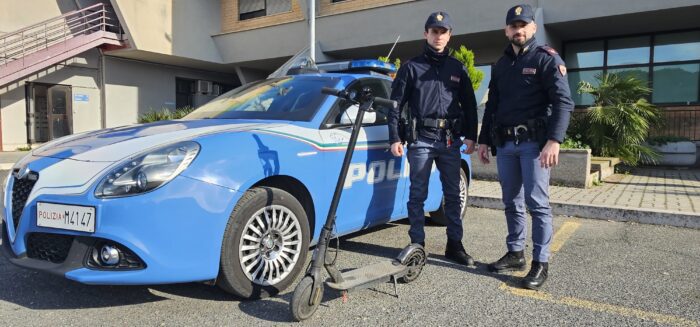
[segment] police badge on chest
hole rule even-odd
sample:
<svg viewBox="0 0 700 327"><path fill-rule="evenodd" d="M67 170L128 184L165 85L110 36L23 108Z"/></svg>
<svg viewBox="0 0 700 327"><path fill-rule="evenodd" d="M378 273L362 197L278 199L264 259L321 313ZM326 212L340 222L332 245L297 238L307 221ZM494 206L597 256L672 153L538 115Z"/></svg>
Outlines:
<svg viewBox="0 0 700 327"><path fill-rule="evenodd" d="M535 75L537 71L536 68L523 68L522 73L524 75Z"/></svg>

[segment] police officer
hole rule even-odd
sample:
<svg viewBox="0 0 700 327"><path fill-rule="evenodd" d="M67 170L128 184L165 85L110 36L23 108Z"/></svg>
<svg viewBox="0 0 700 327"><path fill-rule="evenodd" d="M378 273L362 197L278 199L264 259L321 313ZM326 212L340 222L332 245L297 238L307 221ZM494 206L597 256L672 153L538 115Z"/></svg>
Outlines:
<svg viewBox="0 0 700 327"><path fill-rule="evenodd" d="M526 230L525 204L532 215L532 237L534 245L531 269L522 282L523 287L536 290L547 280L548 270L549 248L552 236L552 217L548 192L550 168L557 165L560 145L564 138L574 104L571 98L564 63L555 50L547 46L537 44L534 35L537 29L532 8L528 5L518 5L507 11L505 33L510 42L503 55L493 67L486 107L479 139L478 156L485 165L489 163L489 146L496 148L498 173L503 195L508 232L506 239L508 251L501 259L489 265L489 269L496 272L525 270L524 254Z"/></svg>
<svg viewBox="0 0 700 327"><path fill-rule="evenodd" d="M412 243L425 244L424 221L424 202L427 196L430 173L434 162L439 170L444 194L444 211L449 222L447 226L447 244L445 256L449 259L464 265L473 265L474 261L466 252L461 242L463 234L459 193L460 171L460 148L462 144L466 145L465 153L473 153L475 148L477 121L475 97L469 76L463 64L448 53L447 44L450 38L452 29L449 15L445 12L435 12L430 15L425 24L424 36L426 40L422 54L412 59L401 66L392 85L391 99L399 102L399 107L389 113L389 130L391 149L394 156L402 156L404 150L398 130L398 125L400 110L407 104L415 130L411 129L407 155L410 167L410 194L407 206L410 223L409 235Z"/></svg>

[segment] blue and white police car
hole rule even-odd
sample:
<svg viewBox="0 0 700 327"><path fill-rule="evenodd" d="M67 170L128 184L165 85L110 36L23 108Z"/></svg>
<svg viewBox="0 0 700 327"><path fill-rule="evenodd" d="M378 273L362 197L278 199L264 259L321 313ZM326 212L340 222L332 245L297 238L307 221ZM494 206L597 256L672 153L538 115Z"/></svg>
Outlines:
<svg viewBox="0 0 700 327"><path fill-rule="evenodd" d="M267 79L242 86L211 101L180 120L119 127L71 135L44 144L16 163L5 181L2 214L2 251L14 265L52 273L85 284L131 285L194 282L216 283L224 290L244 298L255 298L276 293L288 287L304 267L310 245L318 238L327 214L357 108L347 101L320 93L322 87L355 90L371 87L375 96L389 98L391 78L382 73L393 71L393 66L377 61L353 61L329 65L337 72L307 73ZM408 190L408 167L406 159L393 157L388 148L387 108L376 107L374 113L366 114L338 208L337 233L342 235L406 217ZM433 169L426 208L437 220L441 218L442 193L437 170ZM461 188L463 215L465 211L470 164L469 156L463 155Z"/></svg>

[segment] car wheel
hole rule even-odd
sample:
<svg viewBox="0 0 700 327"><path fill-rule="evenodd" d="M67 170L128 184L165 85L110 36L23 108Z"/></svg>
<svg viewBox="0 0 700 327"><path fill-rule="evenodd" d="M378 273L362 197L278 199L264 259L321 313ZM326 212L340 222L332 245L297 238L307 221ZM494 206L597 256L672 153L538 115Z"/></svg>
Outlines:
<svg viewBox="0 0 700 327"><path fill-rule="evenodd" d="M290 286L302 269L307 257L309 242L309 227L306 213L297 199L287 192L280 189L268 187L257 187L246 192L233 210L226 228L222 247L220 271L217 280L217 285L226 291L246 299L255 299L274 295Z"/></svg>
<svg viewBox="0 0 700 327"><path fill-rule="evenodd" d="M468 181L467 176L464 170L460 169L460 178L459 191L461 211L460 219L464 220L466 216L468 201ZM436 211L430 212L429 216L432 221L438 224L443 225L448 225L448 220L444 212L444 204L445 202L443 197L440 207Z"/></svg>

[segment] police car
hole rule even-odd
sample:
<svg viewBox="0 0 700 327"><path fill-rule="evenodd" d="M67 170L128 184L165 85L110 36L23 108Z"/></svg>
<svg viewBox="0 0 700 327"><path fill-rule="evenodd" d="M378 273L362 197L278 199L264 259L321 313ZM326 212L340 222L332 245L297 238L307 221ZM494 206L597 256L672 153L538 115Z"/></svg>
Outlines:
<svg viewBox="0 0 700 327"><path fill-rule="evenodd" d="M327 72L312 72L267 79L242 86L211 101L180 120L119 127L70 135L42 145L16 163L5 181L1 227L3 252L13 264L54 274L86 284L135 285L202 281L216 284L227 291L244 298L255 298L276 293L288 287L304 268L309 246L315 242L325 221L357 108L347 101L320 93L323 87L354 90L370 87L375 96L389 98L392 66L379 61L352 61L318 66ZM338 208L337 233L343 235L405 217L409 183L407 159L392 156L388 148L387 108L376 106L374 113L366 114ZM434 168L425 208L440 221L442 197L438 173ZM462 206L465 213L470 160L463 154L461 189Z"/></svg>

